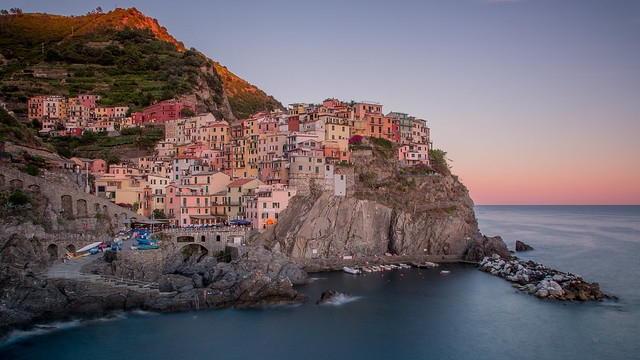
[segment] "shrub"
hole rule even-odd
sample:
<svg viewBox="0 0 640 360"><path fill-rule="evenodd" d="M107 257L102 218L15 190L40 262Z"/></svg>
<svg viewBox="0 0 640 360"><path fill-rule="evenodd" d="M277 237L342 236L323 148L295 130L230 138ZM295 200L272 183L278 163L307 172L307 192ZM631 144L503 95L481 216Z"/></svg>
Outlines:
<svg viewBox="0 0 640 360"><path fill-rule="evenodd" d="M362 142L362 138L360 135L356 135L352 137L348 141L350 145L360 145Z"/></svg>
<svg viewBox="0 0 640 360"><path fill-rule="evenodd" d="M378 138L372 137L373 138L370 138L371 143L372 143L377 146L386 149L392 149L393 145L392 141L382 138Z"/></svg>
<svg viewBox="0 0 640 360"><path fill-rule="evenodd" d="M21 190L17 189L9 196L8 201L13 204L16 205L25 205L30 203L30 199L29 195L25 193Z"/></svg>
<svg viewBox="0 0 640 360"><path fill-rule="evenodd" d="M34 164L29 164L27 167L26 171L29 175L34 176L38 176L40 171L38 167Z"/></svg>

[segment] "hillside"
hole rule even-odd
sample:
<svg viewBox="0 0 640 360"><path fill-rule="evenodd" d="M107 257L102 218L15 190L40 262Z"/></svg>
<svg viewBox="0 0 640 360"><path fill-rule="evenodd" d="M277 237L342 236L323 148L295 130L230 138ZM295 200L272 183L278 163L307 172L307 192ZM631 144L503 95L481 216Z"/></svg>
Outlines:
<svg viewBox="0 0 640 360"><path fill-rule="evenodd" d="M101 105L128 105L135 111L157 101L176 97L198 101L200 111L207 111L230 120L245 117L256 111L282 108L281 104L256 87L238 77L193 48L188 50L153 19L145 16L136 9L115 9L107 13L92 13L81 16L65 16L42 14L5 14L0 16L0 90L4 101L19 114L23 112L28 98L35 95L46 94L73 96L82 93L94 93L102 96Z"/></svg>

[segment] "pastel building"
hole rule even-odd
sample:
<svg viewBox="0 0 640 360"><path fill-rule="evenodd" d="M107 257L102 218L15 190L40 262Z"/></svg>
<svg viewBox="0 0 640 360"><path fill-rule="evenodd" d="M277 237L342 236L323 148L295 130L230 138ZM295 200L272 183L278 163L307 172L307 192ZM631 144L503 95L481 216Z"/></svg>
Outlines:
<svg viewBox="0 0 640 360"><path fill-rule="evenodd" d="M187 100L178 100L172 99L156 103L150 106L141 112L132 114L132 118L135 124L141 125L147 123L163 123L168 120L182 118L181 111L184 108L188 108L195 112L195 103Z"/></svg>
<svg viewBox="0 0 640 360"><path fill-rule="evenodd" d="M247 198L246 216L247 220L252 221L252 228L264 229L273 224L277 223L280 213L287 208L289 201L296 193L296 189L291 189L284 185L280 184L276 185L263 185L259 186L253 191L253 195Z"/></svg>
<svg viewBox="0 0 640 360"><path fill-rule="evenodd" d="M398 152L398 157L401 162L408 165L421 164L430 165L428 155L429 146L425 144L419 144L413 143L411 144L406 144L399 147Z"/></svg>
<svg viewBox="0 0 640 360"><path fill-rule="evenodd" d="M184 227L196 225L209 224L215 223L215 217L211 216L210 212L210 196L204 192L203 186L191 185L178 185L173 183L166 187L166 202L167 216L172 224L177 226Z"/></svg>
<svg viewBox="0 0 640 360"><path fill-rule="evenodd" d="M246 215L246 202L252 191L262 184L261 180L249 178L244 178L233 181L227 185L226 213L229 220L241 219L245 219Z"/></svg>

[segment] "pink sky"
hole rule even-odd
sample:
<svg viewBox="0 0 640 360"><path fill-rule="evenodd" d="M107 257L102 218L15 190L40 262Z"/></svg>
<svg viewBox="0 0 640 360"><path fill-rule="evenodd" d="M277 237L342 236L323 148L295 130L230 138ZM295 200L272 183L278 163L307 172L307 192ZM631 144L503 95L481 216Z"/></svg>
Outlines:
<svg viewBox="0 0 640 360"><path fill-rule="evenodd" d="M26 12L45 12L65 15L82 14L101 6L104 11L134 6L155 19L187 47L194 47L285 104L297 102L319 102L326 98L382 102L384 112L401 111L429 121L435 147L448 151L454 171L470 190L476 204L640 204L640 2L631 0L545 0L527 1L483 0L455 1L369 1L365 7L358 1L325 0L320 8L316 2L287 0L266 2L258 0L211 2L184 0L179 4L149 0L81 1L7 0L4 8L19 7Z"/></svg>

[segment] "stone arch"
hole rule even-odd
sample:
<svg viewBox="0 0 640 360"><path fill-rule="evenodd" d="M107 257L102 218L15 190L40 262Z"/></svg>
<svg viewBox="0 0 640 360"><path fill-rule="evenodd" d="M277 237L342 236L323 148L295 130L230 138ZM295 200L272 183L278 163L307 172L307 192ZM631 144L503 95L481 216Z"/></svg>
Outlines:
<svg viewBox="0 0 640 360"><path fill-rule="evenodd" d="M221 236L222 235L218 234L216 236L216 242L220 242L221 240Z"/></svg>
<svg viewBox="0 0 640 360"><path fill-rule="evenodd" d="M100 205L99 203L95 203L94 206L94 210L96 214L99 214L100 212Z"/></svg>
<svg viewBox="0 0 640 360"><path fill-rule="evenodd" d="M61 198L61 213L65 218L69 219L73 218L73 200L71 196L69 195L62 195Z"/></svg>
<svg viewBox="0 0 640 360"><path fill-rule="evenodd" d="M176 240L178 242L195 242L195 238L193 236L189 236L185 235L186 236L178 236Z"/></svg>
<svg viewBox="0 0 640 360"><path fill-rule="evenodd" d="M83 218L84 218L88 217L87 204L86 200L82 199L78 199L76 202L76 206L77 216Z"/></svg>
<svg viewBox="0 0 640 360"><path fill-rule="evenodd" d="M75 245L71 244L70 244L66 246L65 250L69 252L70 253L75 253L76 249Z"/></svg>
<svg viewBox="0 0 640 360"><path fill-rule="evenodd" d="M58 246L55 244L50 244L47 248L47 252L50 256L50 258L55 259L59 258L58 257Z"/></svg>
<svg viewBox="0 0 640 360"><path fill-rule="evenodd" d="M201 235L201 242L206 242L206 236L205 235Z"/></svg>
<svg viewBox="0 0 640 360"><path fill-rule="evenodd" d="M40 187L41 186L34 184L28 186L28 191L33 192L40 192Z"/></svg>
<svg viewBox="0 0 640 360"><path fill-rule="evenodd" d="M122 220L123 219L127 219L127 214L125 213L121 213Z"/></svg>
<svg viewBox="0 0 640 360"><path fill-rule="evenodd" d="M186 256L190 256L196 254L201 254L201 256L205 256L209 253L208 249L204 246L199 244L190 244L183 246L180 250L182 254Z"/></svg>
<svg viewBox="0 0 640 360"><path fill-rule="evenodd" d="M14 189L22 189L23 187L23 183L21 180L17 179L12 179L10 182L10 187Z"/></svg>

